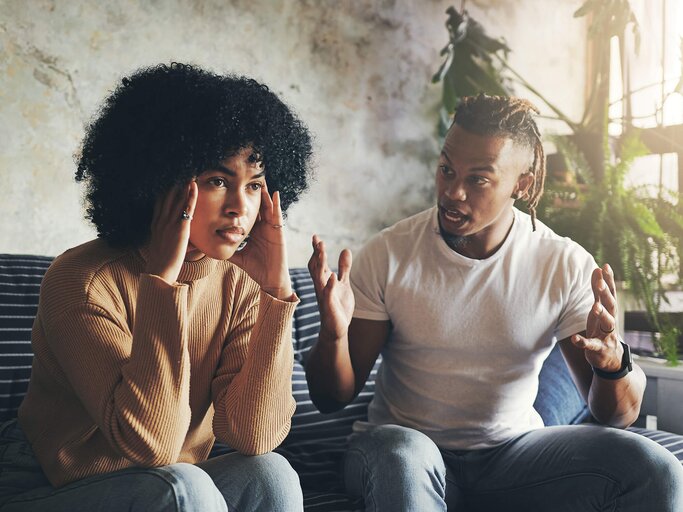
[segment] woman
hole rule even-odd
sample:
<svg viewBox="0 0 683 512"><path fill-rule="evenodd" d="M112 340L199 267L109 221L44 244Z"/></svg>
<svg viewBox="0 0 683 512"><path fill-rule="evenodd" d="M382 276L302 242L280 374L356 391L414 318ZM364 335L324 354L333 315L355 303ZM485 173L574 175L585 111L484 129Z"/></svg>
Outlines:
<svg viewBox="0 0 683 512"><path fill-rule="evenodd" d="M270 452L287 436L295 406L291 393L291 319L298 300L289 281L282 213L307 186L312 143L305 127L267 87L247 78L217 75L189 65L171 64L140 70L119 83L86 133L75 179L87 183L88 216L97 227L99 237L58 256L44 277L32 341L35 356L29 389L16 420L0 428L0 510L133 510L140 511L191 510L302 510L302 497L297 475L281 456ZM206 460L216 439L231 446L237 452Z"/></svg>

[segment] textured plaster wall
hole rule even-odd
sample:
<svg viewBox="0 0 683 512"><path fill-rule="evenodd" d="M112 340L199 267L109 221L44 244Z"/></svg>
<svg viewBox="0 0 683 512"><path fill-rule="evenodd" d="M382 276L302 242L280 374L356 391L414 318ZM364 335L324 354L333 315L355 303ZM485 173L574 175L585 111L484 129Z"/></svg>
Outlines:
<svg viewBox="0 0 683 512"><path fill-rule="evenodd" d="M0 0L0 252L55 254L94 237L96 232L83 218L82 189L73 181L74 159L85 124L119 77L141 66L174 60L192 62L217 70L246 74L265 82L298 112L315 136L317 176L308 193L290 211L288 226L291 265L305 265L313 231L321 234L334 254L344 245L356 250L373 232L433 204L432 174L439 148L435 131L436 110L441 90L429 80L441 61L438 52L446 42L445 9L456 2L437 0L307 0L204 0L184 1L136 0L101 2L81 0ZM505 35L514 52L512 62L528 79L571 114L578 116L583 99L585 40L584 23L571 18L580 0L471 0L466 7L494 35Z"/></svg>

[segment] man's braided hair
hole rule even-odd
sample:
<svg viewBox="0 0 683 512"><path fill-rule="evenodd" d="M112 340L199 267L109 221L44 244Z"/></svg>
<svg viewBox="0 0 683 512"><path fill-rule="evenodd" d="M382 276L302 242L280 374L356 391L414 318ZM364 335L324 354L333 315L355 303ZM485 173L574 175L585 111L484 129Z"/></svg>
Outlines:
<svg viewBox="0 0 683 512"><path fill-rule="evenodd" d="M534 118L539 112L535 106L527 100L519 98L502 96L491 96L483 94L463 98L455 113L454 123L469 132L479 135L509 138L516 144L526 147L533 151L533 162L528 171L535 178L532 187L524 196L531 217L533 230L536 228L536 209L543 192L545 177L545 156L539 131Z"/></svg>

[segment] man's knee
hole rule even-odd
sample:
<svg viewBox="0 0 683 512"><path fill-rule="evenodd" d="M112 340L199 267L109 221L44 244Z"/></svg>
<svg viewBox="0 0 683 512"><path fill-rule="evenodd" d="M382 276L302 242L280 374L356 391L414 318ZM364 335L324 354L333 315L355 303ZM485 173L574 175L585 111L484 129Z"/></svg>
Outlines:
<svg viewBox="0 0 683 512"><path fill-rule="evenodd" d="M353 436L349 451L359 451L367 461L382 461L382 464L392 471L420 471L425 470L429 471L436 469L444 473L445 467L441 454L438 448L432 440L424 434L414 429L395 425L383 425Z"/></svg>
<svg viewBox="0 0 683 512"><path fill-rule="evenodd" d="M641 435L629 431L613 429L604 429L594 445L596 457L601 465L608 465L621 484L622 489L638 496L637 500L649 500L656 499L658 504L653 510L683 510L683 468L674 455L661 445ZM669 508L669 504L675 504L674 508Z"/></svg>
<svg viewBox="0 0 683 512"><path fill-rule="evenodd" d="M364 497L368 510L408 510L439 509L444 505L446 477L445 463L438 448L427 436L416 430L394 425L373 426L369 431L356 434L352 437L344 462L344 479L347 491L351 494Z"/></svg>
<svg viewBox="0 0 683 512"><path fill-rule="evenodd" d="M397 425L382 425L354 436L351 441L350 449L358 449L371 457L376 455L385 459L389 458L396 462L416 462L421 460L428 461L441 460L441 453L432 440L424 434L414 429Z"/></svg>
<svg viewBox="0 0 683 512"><path fill-rule="evenodd" d="M635 440L630 447L630 456L632 467L636 476L649 491L660 496L669 496L677 499L683 506L683 467L676 457L664 447L649 439L636 434Z"/></svg>

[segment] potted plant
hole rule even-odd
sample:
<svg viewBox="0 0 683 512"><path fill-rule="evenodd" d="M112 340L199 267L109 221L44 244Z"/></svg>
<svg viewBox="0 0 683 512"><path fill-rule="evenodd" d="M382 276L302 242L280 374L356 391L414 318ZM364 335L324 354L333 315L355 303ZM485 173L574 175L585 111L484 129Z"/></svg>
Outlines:
<svg viewBox="0 0 683 512"><path fill-rule="evenodd" d="M578 122L572 120L512 68L507 60L510 49L503 39L488 36L481 25L472 19L463 8L459 12L451 6L447 11L448 43L442 51L445 60L433 78L433 82L441 82L443 87L438 130L443 136L460 97L481 92L498 95L512 94L514 85L520 85L532 93L553 112L555 118L565 123L571 133L553 138L564 163L562 173L549 172L546 181L546 193L538 209L538 216L559 234L570 237L582 245L600 262L609 262L626 289L645 310L653 330L659 333L654 344L672 366L679 363L678 340L681 329L674 318L661 314L661 305L666 299L666 277L676 276L675 287L680 285L680 265L677 253L683 239L683 217L678 194L661 188L654 193L647 187L628 186L624 178L635 159L648 153L636 129L625 123L621 137L608 137L609 77L610 38L623 36L629 28L638 39L638 25L627 0L587 0L575 13L575 17L592 16L588 34L594 41L595 56L591 70L592 84L582 119Z"/></svg>

